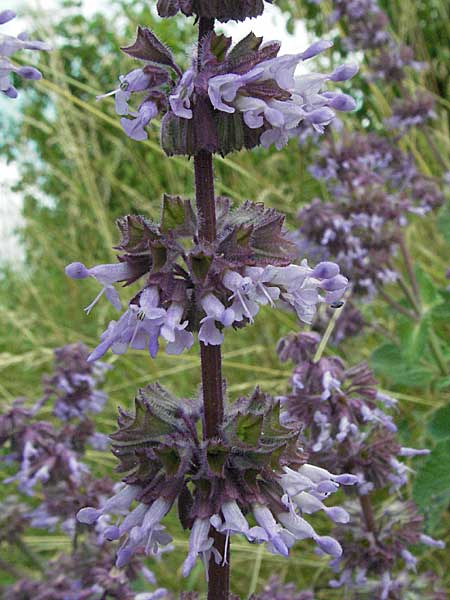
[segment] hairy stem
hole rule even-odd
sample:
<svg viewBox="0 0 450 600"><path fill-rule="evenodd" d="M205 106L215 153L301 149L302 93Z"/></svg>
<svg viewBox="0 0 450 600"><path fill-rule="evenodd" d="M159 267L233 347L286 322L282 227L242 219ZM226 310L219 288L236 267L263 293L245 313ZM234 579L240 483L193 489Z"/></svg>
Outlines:
<svg viewBox="0 0 450 600"><path fill-rule="evenodd" d="M329 322L325 332L320 342L316 352L313 358L313 363L318 363L321 358L334 329L336 322L344 308L344 303L340 308L336 309L331 318Z"/></svg>
<svg viewBox="0 0 450 600"><path fill-rule="evenodd" d="M413 291L415 297L418 304L420 304L420 292L418 283L417 279L415 275L411 257L406 246L404 236L400 233L399 243L402 255Z"/></svg>
<svg viewBox="0 0 450 600"><path fill-rule="evenodd" d="M400 304L395 300L388 294L379 286L378 288L378 292L381 298L390 306L395 310L410 319L416 320L416 315L411 311Z"/></svg>
<svg viewBox="0 0 450 600"><path fill-rule="evenodd" d="M204 411L204 439L210 439L219 436L224 411L223 404L223 391L221 367L221 347L201 344L201 365ZM211 153L202 150L194 158L196 198L196 203L199 227L198 234L200 239L212 243L216 237L216 221L213 164ZM229 600L229 544L226 544L226 537L211 528L211 535L214 539L214 546L223 558L221 563L217 565L213 554L209 562L208 600ZM214 30L214 20L199 18L199 44L207 33Z"/></svg>
<svg viewBox="0 0 450 600"><path fill-rule="evenodd" d="M359 496L359 499L365 522L367 530L374 536L376 540L377 534L376 524L370 497L368 494Z"/></svg>
<svg viewBox="0 0 450 600"><path fill-rule="evenodd" d="M439 341L438 337L431 327L429 334L429 343L434 357L437 365L441 373L441 375L446 376L449 374L449 370L446 359L443 354Z"/></svg>

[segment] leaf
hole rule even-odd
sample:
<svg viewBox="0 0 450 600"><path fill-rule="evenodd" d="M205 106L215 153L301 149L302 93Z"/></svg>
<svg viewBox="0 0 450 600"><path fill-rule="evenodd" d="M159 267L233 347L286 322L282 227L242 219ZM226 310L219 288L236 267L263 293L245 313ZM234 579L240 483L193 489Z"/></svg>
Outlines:
<svg viewBox="0 0 450 600"><path fill-rule="evenodd" d="M432 280L425 273L419 265L415 265L415 272L417 280L419 286L420 294L422 302L425 308L429 308L435 305L439 300L439 296L438 291Z"/></svg>
<svg viewBox="0 0 450 600"><path fill-rule="evenodd" d="M444 290L439 290L439 295L440 301L433 306L431 310L431 316L434 321L447 323L450 317L450 291Z"/></svg>
<svg viewBox="0 0 450 600"><path fill-rule="evenodd" d="M431 381L433 374L425 368L416 364L413 366L405 363L403 354L399 347L389 343L387 343L375 349L371 356L371 365L377 375L385 377L394 384L403 386L410 388L422 387L426 385Z"/></svg>
<svg viewBox="0 0 450 600"><path fill-rule="evenodd" d="M241 60L243 58L247 57L249 53L254 52L259 49L263 41L263 37L258 37L251 31L247 36L238 42L229 53L228 58L232 62Z"/></svg>
<svg viewBox="0 0 450 600"><path fill-rule="evenodd" d="M397 331L401 343L402 355L409 364L416 363L426 350L428 338L430 322L429 316L425 315L421 319L420 321L415 321L399 316L397 323Z"/></svg>
<svg viewBox="0 0 450 600"><path fill-rule="evenodd" d="M283 228L285 216L271 208L267 209L263 203L255 203L247 201L226 216L224 220L222 235L225 241L235 229L251 228L250 243L253 258L262 264L283 265L289 264L294 258L296 251L295 245L286 238ZM224 252L226 259L228 257Z"/></svg>
<svg viewBox="0 0 450 600"><path fill-rule="evenodd" d="M180 235L192 236L196 229L195 222L195 215L191 203L189 199L184 199L179 196L172 196L164 194L162 205L161 223L160 228L163 233L169 233L171 230Z"/></svg>
<svg viewBox="0 0 450 600"><path fill-rule="evenodd" d="M415 502L428 519L431 526L436 525L442 512L448 505L450 501L450 439L446 439L437 444L425 461L422 467L418 470L413 489L413 497Z"/></svg>
<svg viewBox="0 0 450 600"><path fill-rule="evenodd" d="M435 411L432 415L429 423L428 424L428 429L431 434L434 438L439 440L444 439L450 437L450 403Z"/></svg>
<svg viewBox="0 0 450 600"><path fill-rule="evenodd" d="M130 46L121 48L122 51L131 56L140 60L154 62L168 66L175 70L179 74L181 75L180 69L176 64L170 51L148 28L138 26L136 38L135 42Z"/></svg>
<svg viewBox="0 0 450 600"><path fill-rule="evenodd" d="M151 384L140 390L135 400L135 414L124 420L121 414L121 419L122 426L111 436L114 446L131 446L160 441L162 437L180 430L180 421L179 416L182 402L157 383Z"/></svg>
<svg viewBox="0 0 450 600"><path fill-rule="evenodd" d="M159 239L160 235L157 226L148 221L145 217L138 215L128 215L117 220L116 224L121 233L121 239L119 243L115 248L116 249L124 251L129 254L134 255L146 255L151 253L150 243Z"/></svg>

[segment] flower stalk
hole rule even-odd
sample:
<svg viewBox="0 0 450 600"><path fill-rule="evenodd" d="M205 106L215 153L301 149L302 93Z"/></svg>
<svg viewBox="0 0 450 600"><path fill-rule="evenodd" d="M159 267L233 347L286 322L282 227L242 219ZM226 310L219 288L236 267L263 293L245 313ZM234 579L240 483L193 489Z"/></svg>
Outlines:
<svg viewBox="0 0 450 600"><path fill-rule="evenodd" d="M206 345L200 341L202 384L204 411L204 440L218 437L224 413L223 396L221 346ZM200 240L212 242L216 239L216 213L212 153L202 150L194 156L195 186L196 205L199 227L198 232ZM222 534L211 528L211 535L214 540L214 546L223 558L221 563L217 564L213 553L211 556L208 569L208 600L229 600L230 559L229 543L226 543L226 535ZM198 38L200 43L204 36L214 30L214 19L200 18Z"/></svg>

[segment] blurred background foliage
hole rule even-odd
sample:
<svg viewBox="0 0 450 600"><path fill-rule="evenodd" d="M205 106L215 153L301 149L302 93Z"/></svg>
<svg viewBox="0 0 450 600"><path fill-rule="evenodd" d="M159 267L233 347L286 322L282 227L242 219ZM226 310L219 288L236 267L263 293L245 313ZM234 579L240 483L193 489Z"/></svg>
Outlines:
<svg viewBox="0 0 450 600"><path fill-rule="evenodd" d="M19 124L0 113L1 154L18 165L20 178L15 189L24 197L24 224L19 233L25 256L24 264L5 265L0 278L0 395L4 405L23 395L32 403L40 397L39 378L51 369L53 348L80 340L92 348L113 311L105 301L87 318L82 309L95 290L95 283L68 281L63 266L78 259L89 265L114 260L115 218L126 213L141 213L157 220L162 192L193 196L192 163L183 158L165 159L158 143L158 127L153 123L148 142L135 143L124 136L110 100L96 104L95 95L115 88L118 74L130 70L130 59L117 50L132 39L137 23L145 24L172 47L180 64L188 64L185 48L193 44L193 24L187 19L158 20L148 2L124 0L113 2L110 10L85 18L77 1L62 2L53 23L36 21L41 38L51 40L57 50L39 58L44 79L26 93ZM419 472L414 484L414 496L427 519L430 532L449 541L447 508L450 496L449 464L450 458L450 375L434 367L423 328L413 332L415 345L411 347L411 332L405 333L394 314L377 300L362 308L367 321L372 324L362 336L350 338L333 351L352 362L369 359L384 388L399 399L398 419L406 446L435 448L431 457L414 461ZM433 122L434 152L421 132L404 136L400 145L412 152L425 175L443 176L443 162L448 161L449 127L446 111L448 104L449 23L448 6L441 0L410 2L392 1L379 3L389 14L394 37L412 45L418 59L430 64L426 70L408 75L404 90L428 89L437 101L438 116ZM293 141L283 153L260 149L216 159L216 191L238 201L249 198L283 210L291 227L300 206L317 196L326 198L326 189L307 172L317 149L312 145L300 148ZM253 327L228 334L224 347L224 367L231 399L259 384L275 395L286 391L291 367L279 364L274 350L278 338L298 328L294 317L279 311L263 311ZM175 358L160 354L155 362L142 353L129 351L108 376L106 390L110 394L109 408L97 419L99 431L113 431L117 404L130 409L136 387L157 380L181 395L194 396L199 382L199 360L195 350ZM449 265L450 217L446 206L436 215L413 223L406 234L415 265L421 268L421 286L434 309L430 317L448 365L450 296L446 289L445 272ZM287 580L302 584L320 582L327 565L304 546L289 562L264 553L263 549L233 542L233 586L239 594L247 594L274 569ZM346 128L379 131L397 93L359 76L348 85L359 100L358 111L344 118ZM304 19L312 39L323 35L331 4L281 0L275 3L288 14L287 28L292 31L296 19ZM160 585L196 587L203 576L199 567L194 570L186 584L176 577L182 559L174 552L154 567ZM64 537L45 537L40 531L27 540L34 551L48 557L67 543ZM108 454L90 453L91 466L100 473L111 472L115 462ZM338 63L345 52L338 40L341 30L336 26L332 32L337 41L331 60ZM176 527L172 527L177 548L186 548L186 540ZM450 588L450 576L443 564L432 564ZM380 326L396 341L386 352ZM339 598L339 591L326 590L326 598ZM364 74L365 56L358 56ZM425 564L434 557L423 555Z"/></svg>

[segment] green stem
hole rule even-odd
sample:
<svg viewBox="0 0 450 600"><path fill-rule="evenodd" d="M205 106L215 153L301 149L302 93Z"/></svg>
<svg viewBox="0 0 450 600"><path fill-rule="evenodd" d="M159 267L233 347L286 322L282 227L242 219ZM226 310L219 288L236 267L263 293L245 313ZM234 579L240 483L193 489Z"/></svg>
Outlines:
<svg viewBox="0 0 450 600"><path fill-rule="evenodd" d="M439 341L438 337L432 328L429 332L429 341L432 352L437 364L443 376L447 376L449 373L449 369L448 369L446 360L442 352Z"/></svg>
<svg viewBox="0 0 450 600"><path fill-rule="evenodd" d="M395 310L408 318L412 320L416 320L416 315L411 311L400 304L395 300L380 287L379 286L378 290L380 297L390 306Z"/></svg>
<svg viewBox="0 0 450 600"><path fill-rule="evenodd" d="M336 323L344 307L343 304L340 308L336 309L333 315L330 320L326 330L321 340L313 359L314 364L315 363L319 362L321 358L326 347L330 337L334 329Z"/></svg>
<svg viewBox="0 0 450 600"><path fill-rule="evenodd" d="M405 242L404 236L400 233L399 243L402 255L406 268L408 275L412 288L417 304L420 305L420 292L418 282L414 270L411 258Z"/></svg>

